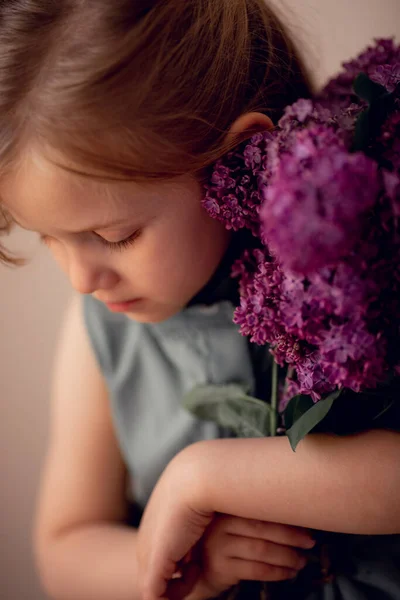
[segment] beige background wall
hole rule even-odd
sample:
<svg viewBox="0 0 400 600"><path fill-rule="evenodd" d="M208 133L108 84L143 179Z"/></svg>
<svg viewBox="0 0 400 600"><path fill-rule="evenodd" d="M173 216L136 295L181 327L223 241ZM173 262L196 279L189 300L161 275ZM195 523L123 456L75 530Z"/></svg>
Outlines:
<svg viewBox="0 0 400 600"><path fill-rule="evenodd" d="M4 600L44 600L35 575L30 546L31 521L38 478L46 441L49 380L53 350L61 315L69 294L67 283L52 263L45 249L39 247L31 235L17 231L10 240L13 246L34 258L29 265L21 270L0 269L0 396L1 408L0 431L0 597ZM312 68L315 80L320 83L339 68L340 61L354 54L375 36L400 35L400 0L284 0L292 29L303 42L305 56ZM274 0L275 4L282 8L281 0Z"/></svg>

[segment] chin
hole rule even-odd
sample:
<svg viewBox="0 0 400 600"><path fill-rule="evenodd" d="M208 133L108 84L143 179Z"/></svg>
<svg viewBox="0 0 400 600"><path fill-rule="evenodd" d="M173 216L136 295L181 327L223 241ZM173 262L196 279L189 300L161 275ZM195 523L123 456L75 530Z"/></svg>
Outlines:
<svg viewBox="0 0 400 600"><path fill-rule="evenodd" d="M142 323L147 323L152 324L160 323L167 320L171 318L183 310L184 306L180 307L172 306L157 306L153 310L133 311L125 313L128 318L137 322Z"/></svg>

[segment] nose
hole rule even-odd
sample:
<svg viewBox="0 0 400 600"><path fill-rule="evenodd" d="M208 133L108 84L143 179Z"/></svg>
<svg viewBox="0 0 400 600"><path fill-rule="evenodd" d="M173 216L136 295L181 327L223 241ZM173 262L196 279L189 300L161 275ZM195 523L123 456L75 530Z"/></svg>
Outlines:
<svg viewBox="0 0 400 600"><path fill-rule="evenodd" d="M70 257L68 267L68 274L72 287L78 292L82 294L91 294L99 290L110 289L115 286L119 279L117 274L111 269L107 267L96 265L75 256L74 258Z"/></svg>

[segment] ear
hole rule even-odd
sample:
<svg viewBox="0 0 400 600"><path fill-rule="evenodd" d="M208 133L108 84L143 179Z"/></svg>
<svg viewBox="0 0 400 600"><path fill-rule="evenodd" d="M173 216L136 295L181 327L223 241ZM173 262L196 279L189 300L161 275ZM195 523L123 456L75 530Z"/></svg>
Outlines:
<svg viewBox="0 0 400 600"><path fill-rule="evenodd" d="M229 130L227 137L232 137L237 139L238 143L247 139L254 135L255 133L272 129L274 125L271 119L265 114L257 112L250 112L242 115L233 123Z"/></svg>

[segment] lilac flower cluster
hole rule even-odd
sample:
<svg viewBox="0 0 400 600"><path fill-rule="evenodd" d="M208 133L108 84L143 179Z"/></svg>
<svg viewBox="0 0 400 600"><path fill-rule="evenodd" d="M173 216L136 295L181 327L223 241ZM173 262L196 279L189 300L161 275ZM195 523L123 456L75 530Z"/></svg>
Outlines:
<svg viewBox="0 0 400 600"><path fill-rule="evenodd" d="M285 400L299 393L310 394L315 401L338 387L347 387L357 392L364 388L371 388L384 379L388 365L388 349L395 351L395 341L400 331L394 331L392 317L399 314L400 302L394 295L400 288L400 273L396 277L396 282L391 281L393 263L400 263L399 250L393 262L382 267L384 250L377 252L375 259L364 263L358 254L362 249L360 244L348 258L346 262L342 261L334 268L322 268L307 277L291 274L280 266L268 253L266 249L249 252L235 266L234 274L241 278L241 303L235 314L235 322L241 326L241 333L250 337L257 344L270 344L275 360L281 365L288 364L293 367L296 377L291 381ZM365 244L371 255L370 240L365 240ZM373 268L375 277L368 271ZM374 240L376 251L378 240Z"/></svg>
<svg viewBox="0 0 400 600"><path fill-rule="evenodd" d="M235 313L235 322L240 325L242 333L258 344L268 344L279 365L290 364L292 375L288 381L284 401L299 393L309 394L316 401L337 388L348 388L358 392L383 382L391 370L400 368L400 50L392 40L378 40L375 45L344 66L344 70L313 100L300 100L288 108L274 131L257 134L220 160L214 167L206 191L204 205L210 214L235 231L247 226L259 240L259 249L245 254L235 265L233 276L239 277L241 302ZM361 70L395 97L392 108L365 152L353 152L352 147L357 119L369 105L354 94L352 84Z"/></svg>
<svg viewBox="0 0 400 600"><path fill-rule="evenodd" d="M331 79L322 91L318 98L321 103L336 111L339 106L344 110L353 104L363 104L358 97L354 94L353 87L354 80L360 72L366 73L371 79L387 88L389 92L392 92L396 86L400 78L400 46L396 45L393 39L377 39L374 45L368 47L358 56L354 59L343 64L343 69L335 78Z"/></svg>
<svg viewBox="0 0 400 600"><path fill-rule="evenodd" d="M305 275L346 256L359 237L369 210L374 206L379 188L377 164L362 153L350 154L337 134L330 128L321 125L311 127L296 133L292 142L293 151L282 156L271 180L271 184L264 187L265 201L260 212L263 237L271 252L278 255L282 266Z"/></svg>
<svg viewBox="0 0 400 600"><path fill-rule="evenodd" d="M250 142L246 141L214 164L208 181L205 185L205 197L203 201L203 206L212 217L224 223L227 228L235 231L247 227L257 236L261 235L259 213L263 199L260 189L268 181L279 164L280 156L293 145L293 139L296 131L312 124L325 124L331 121L331 112L307 99L302 99L287 109L279 124L279 131L258 133L251 138Z"/></svg>
<svg viewBox="0 0 400 600"><path fill-rule="evenodd" d="M253 135L252 143L244 143L235 150L229 153L215 164L209 181L206 185L206 194L202 204L210 215L224 223L227 228L235 231L247 227L256 235L260 234L259 210L262 200L258 182L259 174L265 172L265 156L268 143L273 138L270 133Z"/></svg>

